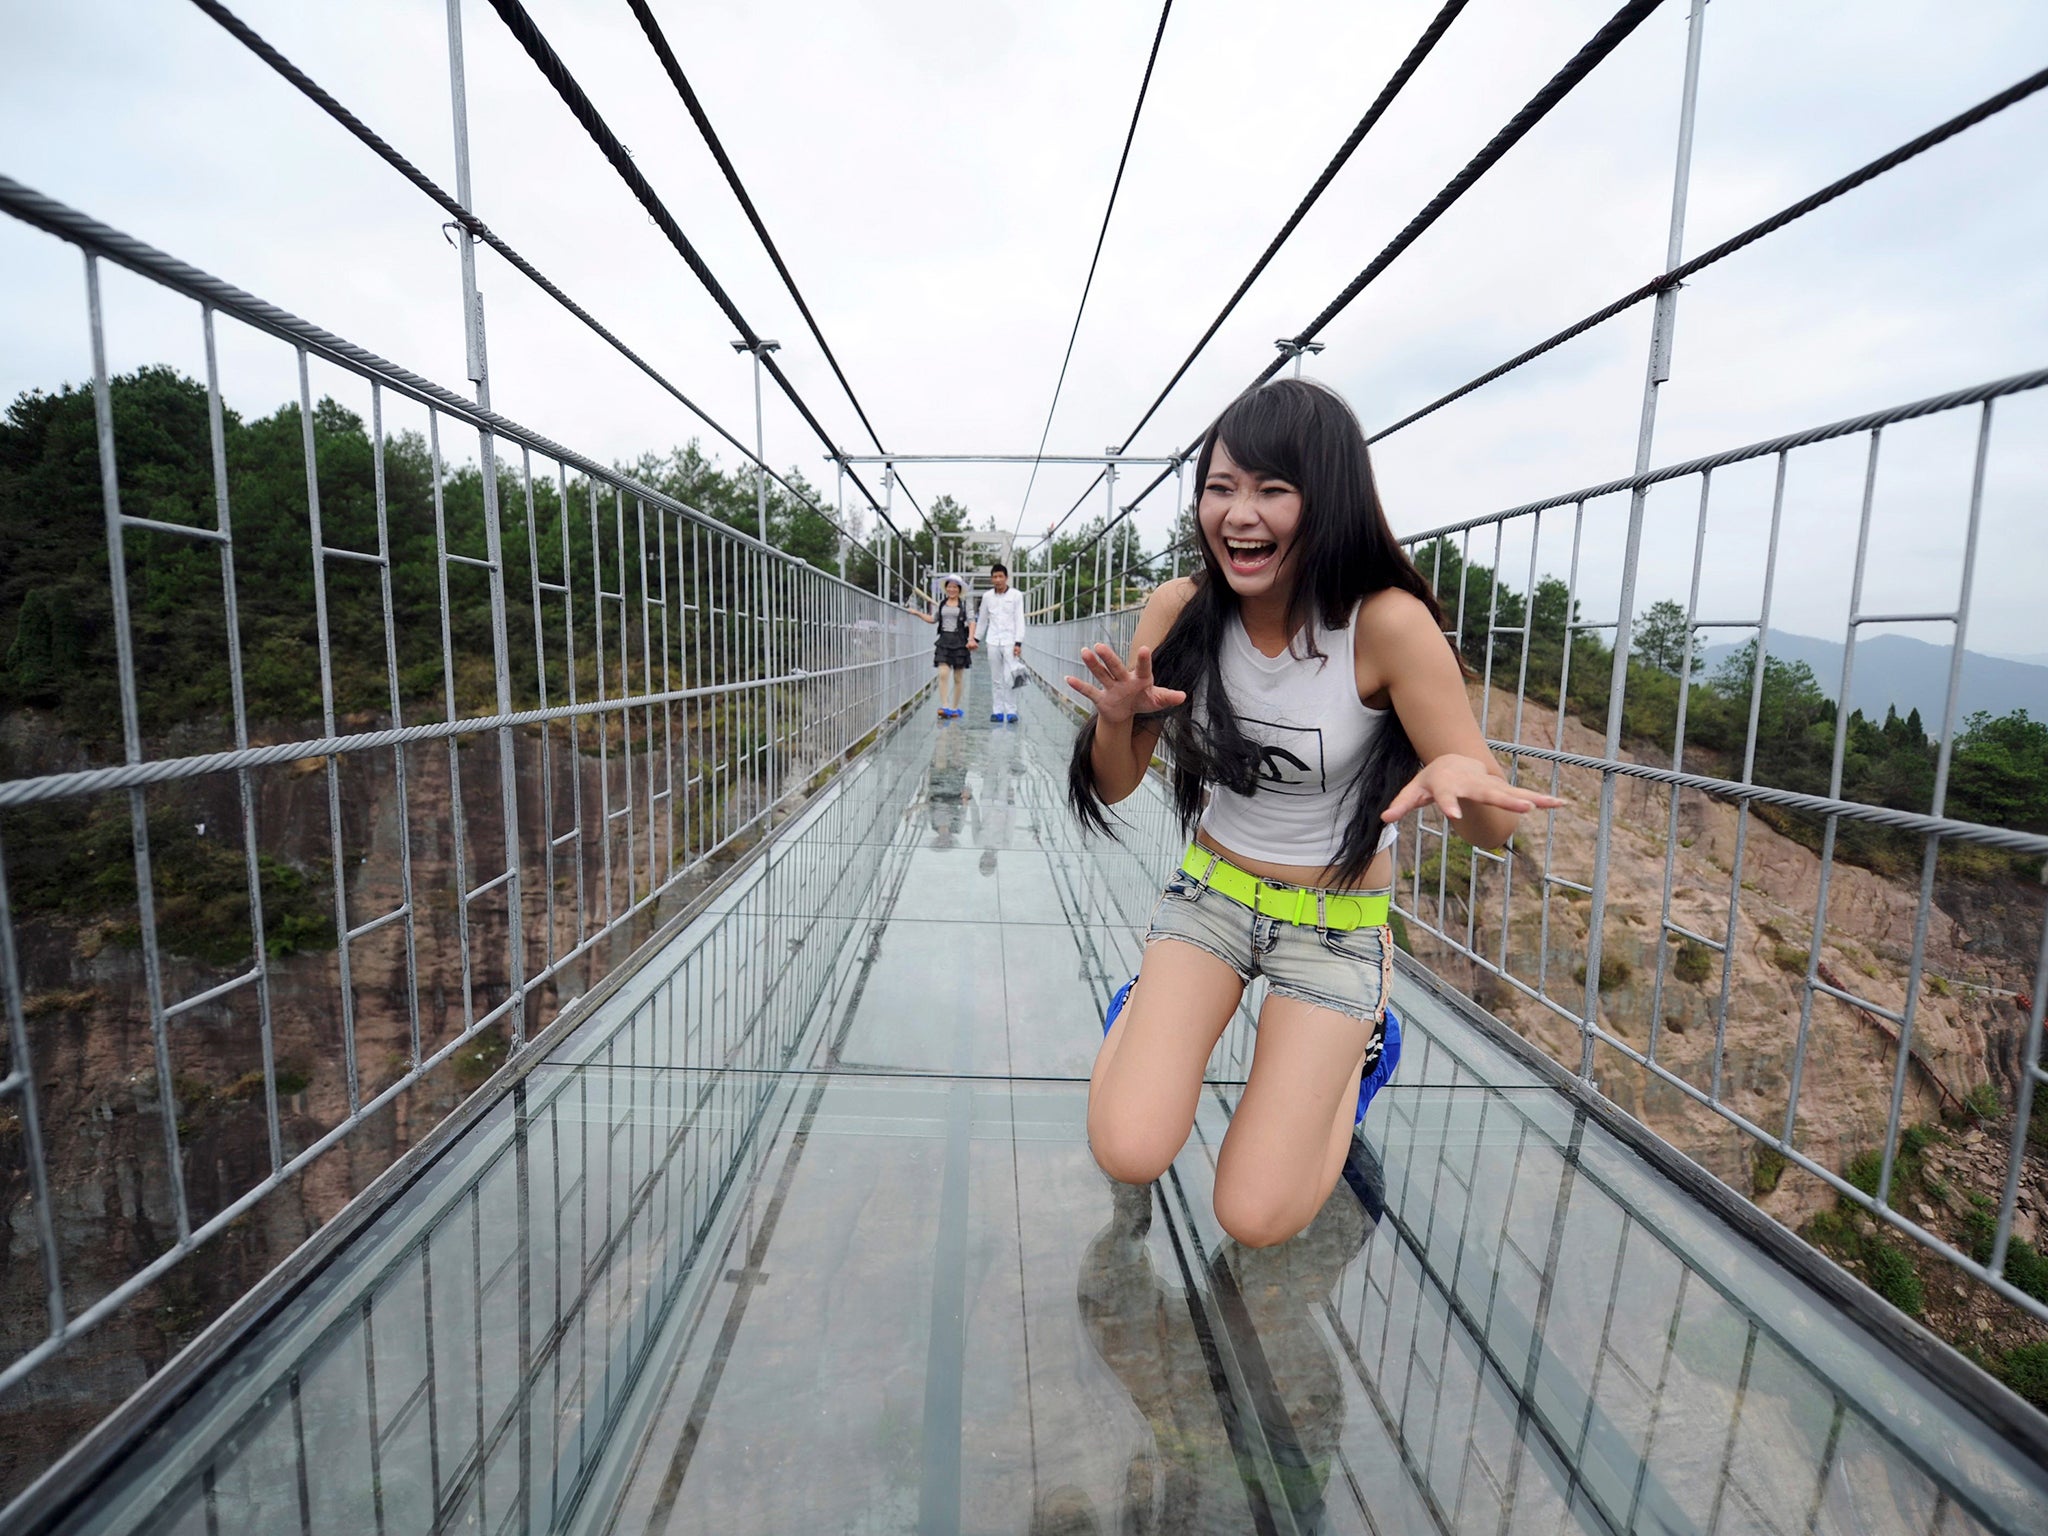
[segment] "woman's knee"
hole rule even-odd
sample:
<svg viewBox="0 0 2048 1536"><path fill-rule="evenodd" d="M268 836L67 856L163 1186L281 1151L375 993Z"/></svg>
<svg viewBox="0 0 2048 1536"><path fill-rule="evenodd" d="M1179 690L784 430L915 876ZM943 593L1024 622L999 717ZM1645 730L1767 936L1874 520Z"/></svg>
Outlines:
<svg viewBox="0 0 2048 1536"><path fill-rule="evenodd" d="M1091 1115L1088 1136L1091 1151L1099 1167L1112 1178L1122 1183L1140 1185L1149 1184L1163 1175L1187 1138L1184 1128L1177 1141L1157 1128L1105 1123L1110 1118Z"/></svg>
<svg viewBox="0 0 2048 1536"><path fill-rule="evenodd" d="M1220 1179L1214 1191L1214 1209L1219 1224L1232 1239L1247 1248L1266 1248L1286 1242L1304 1230L1315 1215L1314 1209L1301 1210L1299 1200L1276 1196L1265 1191L1249 1189Z"/></svg>

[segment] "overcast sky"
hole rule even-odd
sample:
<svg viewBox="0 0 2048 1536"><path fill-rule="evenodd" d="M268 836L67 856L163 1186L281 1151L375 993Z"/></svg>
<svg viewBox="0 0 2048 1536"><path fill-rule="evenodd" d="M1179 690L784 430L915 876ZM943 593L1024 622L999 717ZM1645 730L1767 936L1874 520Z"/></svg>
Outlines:
<svg viewBox="0 0 2048 1536"><path fill-rule="evenodd" d="M886 444L900 452L1028 452L1036 446L1158 12L1156 5L895 0L655 0L654 9ZM435 209L185 0L0 0L0 170L451 387L464 388L457 264ZM1683 292L1652 462L1663 463L2048 364L2048 92L1696 279ZM1121 440L1434 13L1437 0L1176 1L1049 448L1071 454ZM1671 0L1330 328L1316 371L1380 426L1636 285L1663 264L1686 21L1685 0ZM1691 254L2048 63L2048 8L2033 0L1716 0L1708 7L1685 253ZM1167 452L1193 436L1607 17L1616 0L1475 0L1143 436L1136 451ZM464 4L476 211L741 437L752 437L751 378L726 322L481 0ZM1407 533L1625 474L1632 467L1649 313L1647 305L1375 449L1390 516ZM732 295L845 448L870 446L622 0L528 0L533 13ZM496 408L538 431L607 461L709 435L675 403L488 252L481 254ZM436 0L236 0L235 10L443 185L454 185L443 6ZM1962 412L1885 435L1867 611L1924 611L1953 605L1977 414ZM1970 644L1990 652L2048 653L2048 401L2027 395L1997 408ZM89 372L79 262L68 246L0 218L0 392L55 385ZM1794 456L1777 599L1782 628L1840 634L1865 446L1860 440ZM1755 612L1769 465L1718 476L1700 604L1708 618ZM193 307L118 273L108 284L111 364L202 366ZM1651 498L1642 597L1685 596L1697 481ZM274 342L224 338L230 403L264 413L295 392L290 355ZM1026 469L906 470L921 500L947 491L1007 528L1018 520ZM1623 497L1590 510L1582 566L1589 613L1612 607ZM832 490L822 448L770 388L769 457ZM1090 472L1043 470L1023 520L1034 534L1074 501ZM1537 568L1563 574L1571 547L1568 513L1547 519ZM1155 548L1173 511L1163 492L1139 516ZM360 408L367 393L325 369L315 385ZM1530 550L1511 538L1502 563L1525 572Z"/></svg>

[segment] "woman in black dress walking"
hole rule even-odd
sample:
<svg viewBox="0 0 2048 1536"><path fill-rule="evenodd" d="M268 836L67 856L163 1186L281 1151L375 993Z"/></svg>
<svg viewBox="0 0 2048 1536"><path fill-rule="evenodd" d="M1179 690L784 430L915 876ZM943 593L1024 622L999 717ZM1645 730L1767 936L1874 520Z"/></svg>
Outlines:
<svg viewBox="0 0 2048 1536"><path fill-rule="evenodd" d="M965 689L965 674L971 663L971 652L979 646L974 624L965 603L962 583L958 577L948 577L943 584L944 600L935 608L922 609L906 604L906 609L923 621L936 626L934 661L939 674L940 718L960 718Z"/></svg>

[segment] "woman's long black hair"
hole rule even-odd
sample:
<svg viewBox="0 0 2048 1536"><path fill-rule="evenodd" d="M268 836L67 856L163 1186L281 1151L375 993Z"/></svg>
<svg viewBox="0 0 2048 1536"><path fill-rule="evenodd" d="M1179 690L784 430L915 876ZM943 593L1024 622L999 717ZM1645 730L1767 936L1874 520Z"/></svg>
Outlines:
<svg viewBox="0 0 2048 1536"><path fill-rule="evenodd" d="M1237 465L1251 474L1283 480L1301 492L1302 515L1289 555L1296 574L1286 618L1287 631L1317 657L1310 617L1330 629L1345 629L1359 600L1391 586L1421 599L1442 629L1442 612L1428 583L1394 537L1378 496L1364 433L1348 405L1333 390L1304 380L1278 378L1241 395L1206 433L1197 463L1197 497L1206 481L1219 440ZM1259 751L1244 733L1221 679L1221 650L1240 605L1212 549L1197 527L1202 568L1192 576L1195 591L1152 656L1157 685L1187 691L1189 702L1138 721L1159 726L1171 760L1174 801L1185 831L1192 833L1211 785L1250 795L1258 790ZM1349 815L1332 867L1339 887L1363 879L1383 835L1382 813L1422 764L1397 716L1391 710L1347 791ZM1085 827L1115 835L1095 781L1092 756L1096 720L1091 716L1079 732L1067 775L1070 806Z"/></svg>

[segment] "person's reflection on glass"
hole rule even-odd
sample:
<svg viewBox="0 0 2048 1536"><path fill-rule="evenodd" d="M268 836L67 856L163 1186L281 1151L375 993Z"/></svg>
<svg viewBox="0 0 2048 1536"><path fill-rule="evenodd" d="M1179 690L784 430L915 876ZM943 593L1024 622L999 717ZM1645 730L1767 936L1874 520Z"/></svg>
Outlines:
<svg viewBox="0 0 2048 1536"><path fill-rule="evenodd" d="M978 866L983 875L993 875L997 866L997 850L1016 847L1016 819L1018 792L1015 761L1017 736L1007 731L990 731L981 738L982 763L975 832L983 849Z"/></svg>
<svg viewBox="0 0 2048 1536"><path fill-rule="evenodd" d="M1076 1288L1084 1330L1149 1425L1151 1443L1132 1454L1124 1470L1123 1506L1113 1529L1122 1532L1239 1531L1246 1523L1249 1443L1233 1444L1224 1416L1250 1409L1272 1454L1281 1486L1264 1492L1285 1499L1300 1530L1322 1528L1323 1495L1344 1427L1346 1399L1342 1366L1318 1321L1318 1311L1372 1233L1382 1209L1380 1170L1372 1152L1361 1144L1347 1163L1343 1182L1308 1227L1288 1243L1253 1251L1227 1241L1208 1264L1202 1306L1210 1326L1224 1329L1251 1402L1220 1411L1207 1354L1183 1290L1160 1279L1147 1241L1152 1219L1152 1188L1112 1183L1113 1216L1085 1249ZM1084 1493L1059 1487L1043 1494L1034 1510L1033 1534L1103 1532Z"/></svg>
<svg viewBox="0 0 2048 1536"><path fill-rule="evenodd" d="M949 722L942 722L936 733L924 794L930 824L934 833L934 846L944 849L954 847L971 797L967 782L963 730Z"/></svg>

